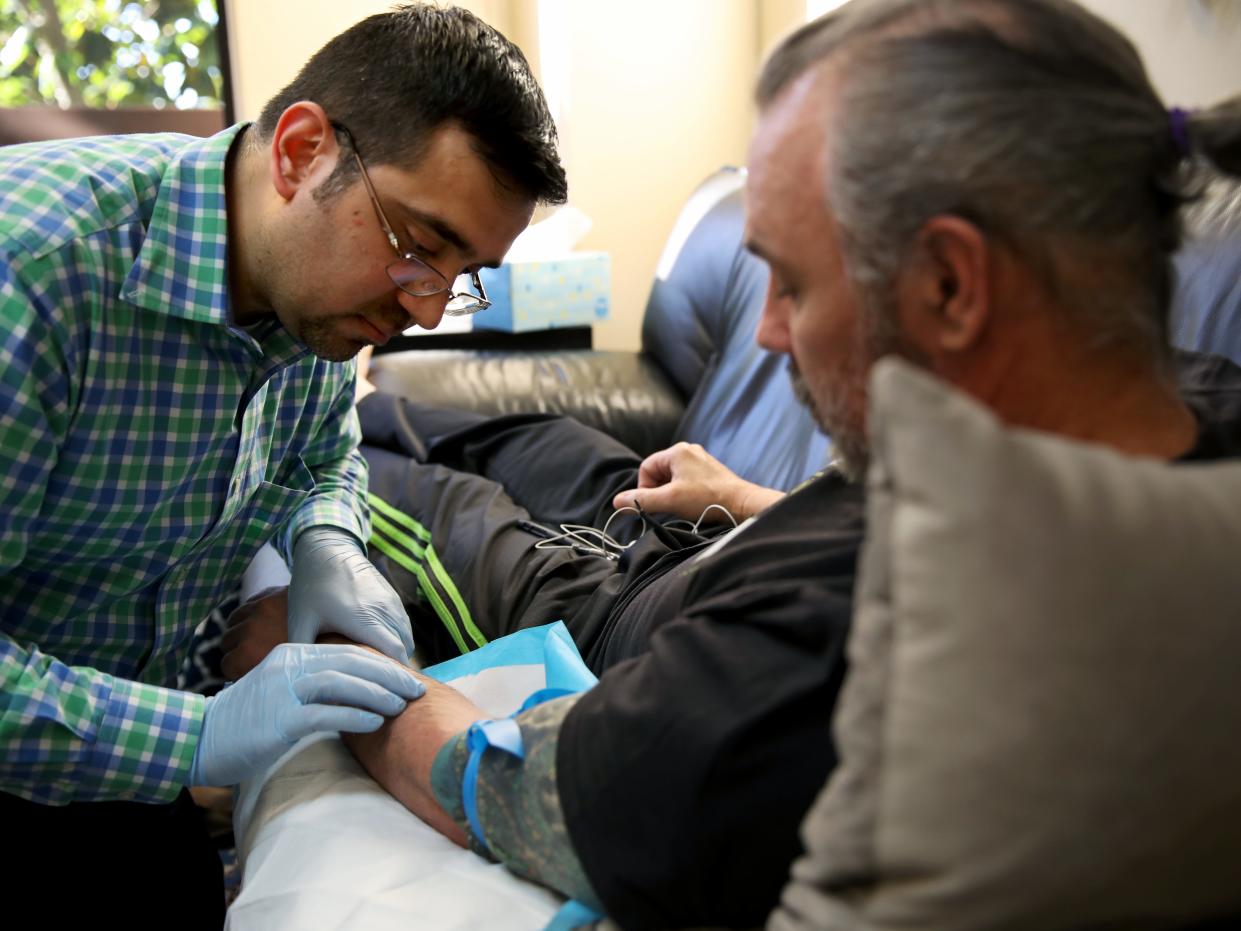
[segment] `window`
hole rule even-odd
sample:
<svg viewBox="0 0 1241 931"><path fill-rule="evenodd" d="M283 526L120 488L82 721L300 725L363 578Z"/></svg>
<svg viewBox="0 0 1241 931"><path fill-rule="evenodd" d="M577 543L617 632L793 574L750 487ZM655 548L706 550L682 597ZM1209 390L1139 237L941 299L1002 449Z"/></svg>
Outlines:
<svg viewBox="0 0 1241 931"><path fill-rule="evenodd" d="M228 59L222 0L0 0L0 36L7 37L0 46L0 143L113 132L177 131L208 135L233 122L228 87Z"/></svg>

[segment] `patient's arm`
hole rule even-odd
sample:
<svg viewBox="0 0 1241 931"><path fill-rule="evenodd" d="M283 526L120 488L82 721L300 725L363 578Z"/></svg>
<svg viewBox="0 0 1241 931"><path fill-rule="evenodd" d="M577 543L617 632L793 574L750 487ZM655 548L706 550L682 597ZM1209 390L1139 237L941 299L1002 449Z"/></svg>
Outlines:
<svg viewBox="0 0 1241 931"><path fill-rule="evenodd" d="M455 842L496 859L517 874L601 909L570 842L557 791L555 760L560 724L577 697L571 696L540 705L518 716L525 752L524 760L494 749L483 753L477 782L476 803L486 843L474 836L464 810L462 785L468 754L465 733L470 724L487 716L453 688L424 678L428 690L417 704L428 702L413 715L415 702L375 733L341 735L345 742L374 779L415 814Z"/></svg>
<svg viewBox="0 0 1241 931"><path fill-rule="evenodd" d="M430 769L436 753L448 738L467 729L472 722L486 716L459 692L432 679L419 675L427 690L419 701L427 701L422 716L390 718L378 731L367 734L341 736L372 777L421 819L464 847L467 836L438 803L430 789ZM235 681L259 663L273 647L287 640L287 589L266 593L238 608L230 617L222 645L224 652L222 667L226 677ZM347 639L333 633L319 637L322 643L351 643Z"/></svg>
<svg viewBox="0 0 1241 931"><path fill-rule="evenodd" d="M477 786L477 804L486 844L473 837L463 808L462 783L468 754L464 731L487 715L452 687L419 675L427 690L421 698L374 733L341 735L344 741L371 776L409 810L456 843L498 859L514 872L602 910L571 844L560 805L555 764L560 724L577 698L572 696L547 702L517 717L525 748L524 762L494 749L483 754ZM235 679L261 660L273 645L286 640L285 592L278 592L248 603L231 615L224 645L226 674ZM348 643L347 639L331 633L320 638L320 642Z"/></svg>
<svg viewBox="0 0 1241 931"><path fill-rule="evenodd" d="M616 508L633 507L636 501L648 512L670 514L694 521L704 516L708 522L727 521L717 507L707 510L712 504L722 506L739 522L760 512L784 496L783 492L747 481L734 473L698 445L683 442L649 455L640 465L637 488L617 494L612 503Z"/></svg>
<svg viewBox="0 0 1241 931"><path fill-rule="evenodd" d="M267 589L236 609L227 619L225 632L221 641L222 656L221 669L226 679L234 682L259 664L274 647L288 641L287 614L287 588Z"/></svg>
<svg viewBox="0 0 1241 931"><path fill-rule="evenodd" d="M403 805L427 823L461 846L468 846L466 833L439 801L431 787L431 770L437 754L455 736L464 732L475 721L486 717L485 713L453 688L420 675L420 679L426 686L426 692L419 701L427 700L427 704L418 715L402 714L389 720L376 732L365 734L341 734L344 741L370 775Z"/></svg>
<svg viewBox="0 0 1241 931"><path fill-rule="evenodd" d="M487 750L481 759L475 803L485 836L485 847L473 836L464 812L461 787L469 751L463 735L452 738L438 753L432 771L432 787L439 802L467 832L473 850L500 860L512 872L561 892L602 912L604 908L586 876L568 834L557 785L556 756L561 724L579 696L568 696L544 703L518 716L525 754L524 761L497 750Z"/></svg>

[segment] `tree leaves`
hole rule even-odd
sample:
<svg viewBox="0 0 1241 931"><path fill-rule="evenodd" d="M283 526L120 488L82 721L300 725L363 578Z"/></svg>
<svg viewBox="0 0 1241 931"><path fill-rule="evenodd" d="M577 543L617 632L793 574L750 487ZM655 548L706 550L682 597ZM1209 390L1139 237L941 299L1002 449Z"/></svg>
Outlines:
<svg viewBox="0 0 1241 931"><path fill-rule="evenodd" d="M218 19L216 0L0 0L0 107L14 107L33 104L106 108L141 106L192 108L222 108L223 78L216 32Z"/></svg>

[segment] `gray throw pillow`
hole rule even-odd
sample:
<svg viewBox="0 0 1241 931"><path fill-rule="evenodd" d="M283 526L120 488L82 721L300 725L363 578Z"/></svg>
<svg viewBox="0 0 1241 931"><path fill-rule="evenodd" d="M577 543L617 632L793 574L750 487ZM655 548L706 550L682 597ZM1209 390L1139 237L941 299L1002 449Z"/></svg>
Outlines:
<svg viewBox="0 0 1241 931"><path fill-rule="evenodd" d="M980 405L901 362L878 364L872 382L869 524L850 648L851 667L834 727L843 760L803 824L806 846L770 928L913 929L1173 928L1241 912L1241 463L1172 465L1002 425Z"/></svg>

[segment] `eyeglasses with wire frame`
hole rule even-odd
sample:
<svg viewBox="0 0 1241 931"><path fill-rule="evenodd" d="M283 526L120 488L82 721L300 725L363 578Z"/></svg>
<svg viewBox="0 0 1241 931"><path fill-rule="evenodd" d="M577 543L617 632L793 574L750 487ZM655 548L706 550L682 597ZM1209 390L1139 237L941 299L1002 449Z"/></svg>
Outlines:
<svg viewBox="0 0 1241 931"><path fill-rule="evenodd" d="M423 297L448 292L448 299L443 312L449 316L466 316L485 309L491 304L477 271L462 274L451 284L444 276L416 254L402 251L398 240L381 206L375 189L351 133L342 124L333 124L334 128L344 133L348 140L380 224L398 258L386 266L387 273L397 288L412 296ZM472 287L474 292L465 289Z"/></svg>

